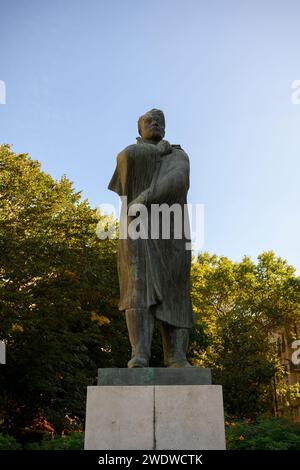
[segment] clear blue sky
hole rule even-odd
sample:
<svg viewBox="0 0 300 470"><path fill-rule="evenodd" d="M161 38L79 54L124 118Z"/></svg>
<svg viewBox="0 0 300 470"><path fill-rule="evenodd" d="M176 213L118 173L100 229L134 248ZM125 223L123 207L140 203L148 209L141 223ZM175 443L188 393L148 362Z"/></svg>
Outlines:
<svg viewBox="0 0 300 470"><path fill-rule="evenodd" d="M299 176L300 172L300 105L291 105L291 82L300 78L300 4L298 0L150 0L44 0L2 0L0 11L0 79L5 81L7 89L7 104L0 106L0 143L12 143L16 152L27 152L42 163L42 168L56 178L66 174L91 202L92 206L117 202L117 196L106 189L114 168L116 154L125 146L136 141L136 119L151 107L159 107L165 111L167 126L166 138L172 143L181 144L191 158L191 185L188 202L205 204L205 243L203 249L238 260L246 253L254 258L262 251L272 249L300 270Z"/></svg>

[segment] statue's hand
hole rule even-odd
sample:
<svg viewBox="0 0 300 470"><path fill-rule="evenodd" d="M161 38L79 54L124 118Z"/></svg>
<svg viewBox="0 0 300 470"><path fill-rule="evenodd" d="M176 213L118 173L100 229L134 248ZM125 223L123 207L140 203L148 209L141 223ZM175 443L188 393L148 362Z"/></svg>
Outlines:
<svg viewBox="0 0 300 470"><path fill-rule="evenodd" d="M133 205L138 204L147 205L147 199L149 191L150 190L144 190L139 196L133 200L128 204L128 212Z"/></svg>

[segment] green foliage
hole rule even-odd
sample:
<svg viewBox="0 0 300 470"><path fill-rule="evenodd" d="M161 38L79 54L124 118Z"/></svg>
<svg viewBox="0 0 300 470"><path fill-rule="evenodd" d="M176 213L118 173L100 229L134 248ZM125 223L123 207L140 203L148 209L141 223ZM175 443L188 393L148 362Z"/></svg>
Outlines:
<svg viewBox="0 0 300 470"><path fill-rule="evenodd" d="M257 265L246 256L240 263L235 263L224 257L211 256L205 252L192 264L192 297L197 321L204 331L208 341L193 342L193 365L212 367L214 381L223 385L225 408L232 414L242 416L254 416L259 413L273 408L273 381L277 360L277 351L271 333L280 327L290 325L300 317L300 280L295 274L295 270L280 258L276 258L272 251L259 256Z"/></svg>
<svg viewBox="0 0 300 470"><path fill-rule="evenodd" d="M226 437L227 449L246 450L300 450L300 423L294 423L287 420L276 418L263 418L263 417L255 422L244 422L228 421L226 428Z"/></svg>
<svg viewBox="0 0 300 470"><path fill-rule="evenodd" d="M65 437L56 437L50 440L49 438L45 437L39 445L37 442L25 445L25 450L84 450L84 432L75 432L64 436Z"/></svg>
<svg viewBox="0 0 300 470"><path fill-rule="evenodd" d="M35 442L26 443L24 446L13 437L11 436L0 434L0 450L23 450L21 449L30 450L84 450L84 432L73 432L62 437L57 435L54 439L50 439L48 435L45 434L43 439L39 442L35 441Z"/></svg>
<svg viewBox="0 0 300 470"><path fill-rule="evenodd" d="M95 383L98 367L126 367L130 352L125 320L118 310L119 297L116 258L117 240L100 240L96 235L97 223L105 227L108 219L98 213L74 190L71 182L65 176L57 181L42 171L39 163L25 154L17 155L6 145L1 145L0 153L0 339L5 339L7 346L7 364L1 368L0 385L0 431L13 435L23 442L35 436L34 419L39 417L59 434L74 422L80 431L84 422L86 386ZM234 263L226 258L202 254L192 264L192 298L197 322L190 341L189 358L193 364L212 368L214 381L223 385L226 409L234 415L253 416L272 407L273 395L272 385L275 369L278 377L278 364L270 333L280 327L288 327L300 317L300 280L291 266L271 252L261 254L256 264L246 257L239 263ZM162 350L160 336L156 330L153 345L152 366L161 364ZM278 388L279 398L288 401L296 397L297 390L291 389L286 392ZM41 445L66 445L69 441L56 438ZM75 440L82 438L82 433L76 433Z"/></svg>
<svg viewBox="0 0 300 470"><path fill-rule="evenodd" d="M299 403L300 395L300 383L298 382L291 384L286 384L286 379L285 372L282 373L282 369L278 368L276 375L276 392L278 404L281 411L281 415L288 417L291 417L293 414L293 409L298 407Z"/></svg>
<svg viewBox="0 0 300 470"><path fill-rule="evenodd" d="M0 450L21 450L22 448L21 444L17 442L15 438L11 436L5 435L4 435L0 433Z"/></svg>
<svg viewBox="0 0 300 470"><path fill-rule="evenodd" d="M19 434L26 427L31 427L35 417L42 414L59 434L63 428L63 419L67 415L84 419L86 386L94 383L98 367L125 366L129 351L125 321L118 309L118 285L116 263L116 240L99 240L96 235L96 228L99 217L73 188L71 182L64 176L58 182L40 170L40 164L24 154L15 155L8 146L0 146L0 339L5 339L7 346L7 364L1 369L0 384L0 399L1 427L5 432Z"/></svg>

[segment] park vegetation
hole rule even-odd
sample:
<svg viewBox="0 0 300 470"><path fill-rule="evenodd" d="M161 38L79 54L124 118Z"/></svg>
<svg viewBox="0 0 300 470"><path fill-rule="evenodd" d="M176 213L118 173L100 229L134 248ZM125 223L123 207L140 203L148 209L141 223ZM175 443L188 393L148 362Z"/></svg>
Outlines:
<svg viewBox="0 0 300 470"><path fill-rule="evenodd" d="M98 212L78 193L65 175L58 182L41 170L40 163L26 154L15 154L9 145L1 145L0 150L0 340L5 340L7 353L6 365L0 365L0 448L43 446L55 449L55 444L45 444L45 437L56 442L63 436L71 435L59 448L66 448L68 441L71 448L82 446L82 436L74 438L74 432L81 433L84 427L86 387L96 383L97 369L108 367L125 367L131 353L124 316L118 310L118 282L116 260L117 240L99 240L96 234L97 222L105 223L105 216ZM272 332L283 328L291 331L300 318L300 280L293 267L270 251L261 254L256 262L245 256L239 263L224 257L202 253L193 259L191 278L192 284L192 298L196 322L193 330L188 358L194 366L212 368L214 382L223 385L225 409L229 415L238 417L244 427L255 421L258 430L262 430L261 417L265 414L272 415L274 408L274 376L277 382L278 396L284 397L289 393L281 377L282 373ZM154 336L152 366L161 365L162 350L158 333ZM232 447L236 438L240 447L245 448L244 440L239 440L232 429L229 439ZM246 434L245 428L241 428L241 435ZM294 400L300 396L296 390Z"/></svg>

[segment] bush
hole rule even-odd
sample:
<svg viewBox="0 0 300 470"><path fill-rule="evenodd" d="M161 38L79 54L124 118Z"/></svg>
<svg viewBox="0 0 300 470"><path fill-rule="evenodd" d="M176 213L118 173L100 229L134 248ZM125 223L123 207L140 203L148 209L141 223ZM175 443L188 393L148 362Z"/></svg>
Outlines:
<svg viewBox="0 0 300 470"><path fill-rule="evenodd" d="M15 438L11 436L5 435L4 435L0 433L0 450L21 450L22 448L21 444L17 442Z"/></svg>
<svg viewBox="0 0 300 470"><path fill-rule="evenodd" d="M230 420L226 421L226 435L227 449L236 450L300 450L300 423L294 423L285 419L260 417L256 422L251 422L248 420L242 421Z"/></svg>
<svg viewBox="0 0 300 470"><path fill-rule="evenodd" d="M84 447L84 432L75 432L67 435L63 437L56 437L53 439L44 438L40 444L36 443L38 442L28 444L25 446L26 450L82 450Z"/></svg>

